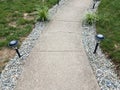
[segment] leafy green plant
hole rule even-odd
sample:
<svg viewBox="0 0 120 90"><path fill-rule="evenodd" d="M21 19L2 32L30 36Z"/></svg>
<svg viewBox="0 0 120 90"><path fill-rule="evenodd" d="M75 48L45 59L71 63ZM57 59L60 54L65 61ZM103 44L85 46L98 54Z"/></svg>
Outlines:
<svg viewBox="0 0 120 90"><path fill-rule="evenodd" d="M97 14L93 13L89 13L86 15L86 19L85 20L87 24L92 25L94 23L99 21L99 16L98 18Z"/></svg>
<svg viewBox="0 0 120 90"><path fill-rule="evenodd" d="M47 21L48 19L48 7L44 6L41 7L37 6L36 11L37 9L37 14L36 12L37 16L36 20L39 21Z"/></svg>

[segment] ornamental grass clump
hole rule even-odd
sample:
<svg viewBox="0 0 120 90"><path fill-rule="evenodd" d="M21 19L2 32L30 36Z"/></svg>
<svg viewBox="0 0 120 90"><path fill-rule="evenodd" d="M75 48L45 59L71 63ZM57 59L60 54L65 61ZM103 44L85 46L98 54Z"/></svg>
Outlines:
<svg viewBox="0 0 120 90"><path fill-rule="evenodd" d="M36 15L37 14L36 20L38 21L42 21L43 22L48 20L48 7L46 6L41 6L43 7L37 7L36 9L37 11Z"/></svg>
<svg viewBox="0 0 120 90"><path fill-rule="evenodd" d="M99 21L99 18L97 14L95 13L90 13L86 14L86 19L85 17L86 24L91 25Z"/></svg>

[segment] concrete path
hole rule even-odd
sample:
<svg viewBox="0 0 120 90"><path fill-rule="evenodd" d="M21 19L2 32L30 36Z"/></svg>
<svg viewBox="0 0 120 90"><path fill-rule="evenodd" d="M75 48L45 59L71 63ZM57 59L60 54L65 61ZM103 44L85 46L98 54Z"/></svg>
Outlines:
<svg viewBox="0 0 120 90"><path fill-rule="evenodd" d="M81 31L81 21L86 9L88 8L91 2L91 0L69 0L69 2L61 8L58 10L53 19L45 29L42 33L36 45L33 49L25 64L23 73L22 74L15 89L16 90L100 90L90 65L86 55L84 49L82 42Z"/></svg>

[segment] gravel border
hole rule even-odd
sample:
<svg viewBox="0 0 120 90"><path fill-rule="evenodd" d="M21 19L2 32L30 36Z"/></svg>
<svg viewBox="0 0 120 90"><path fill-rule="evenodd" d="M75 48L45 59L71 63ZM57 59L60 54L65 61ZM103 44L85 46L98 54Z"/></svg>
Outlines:
<svg viewBox="0 0 120 90"><path fill-rule="evenodd" d="M42 30L46 27L47 23L46 21L46 23L42 22L37 22L35 25L35 27L31 33L29 35L23 42L20 48L19 49L20 53L22 56L20 59L17 54L16 54L14 58L9 61L5 68L2 72L0 76L0 90L14 90L15 87L17 83L17 81L23 70L23 67L26 62L26 60L25 60L29 55L30 52L35 45L35 44L37 40L41 34ZM65 2L69 0L60 0L59 5L57 4L50 9L49 10L49 18L52 19L54 15L57 11L57 9L62 8L60 7L64 6Z"/></svg>
<svg viewBox="0 0 120 90"><path fill-rule="evenodd" d="M95 75L96 75L96 79L98 80L98 83L101 88L101 90L120 90L120 80L118 78L116 73L115 72L114 66L111 61L111 60L106 58L104 54L103 55L101 48L100 50L100 46L98 49L96 54L93 54L93 53L96 43L95 34L96 36L96 29L95 25L91 26L88 26L84 24L83 27L82 35L83 39L82 39L87 55L89 59L89 61ZM100 2L99 1L96 5L95 9L94 10L90 8L87 12L95 12Z"/></svg>

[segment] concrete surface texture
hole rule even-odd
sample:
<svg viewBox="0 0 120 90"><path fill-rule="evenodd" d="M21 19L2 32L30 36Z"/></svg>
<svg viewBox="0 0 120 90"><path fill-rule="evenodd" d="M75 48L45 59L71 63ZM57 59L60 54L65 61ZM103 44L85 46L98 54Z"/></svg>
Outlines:
<svg viewBox="0 0 120 90"><path fill-rule="evenodd" d="M87 57L85 53L84 48L82 43L81 26L81 21L86 9L87 9L92 1L90 0L69 0L64 6L59 9L58 10L54 17L43 31L35 46L29 56L24 67L23 73L22 74L15 89L16 90L100 90L90 65Z"/></svg>

